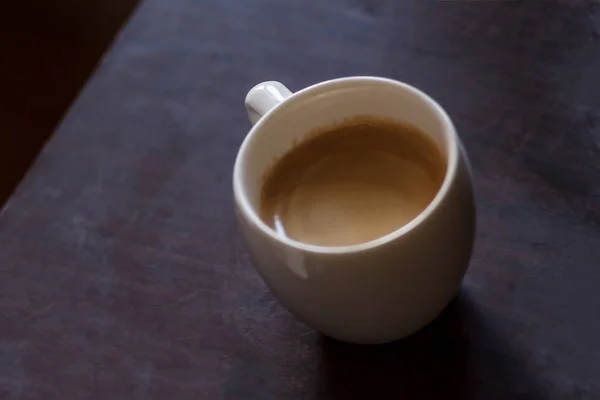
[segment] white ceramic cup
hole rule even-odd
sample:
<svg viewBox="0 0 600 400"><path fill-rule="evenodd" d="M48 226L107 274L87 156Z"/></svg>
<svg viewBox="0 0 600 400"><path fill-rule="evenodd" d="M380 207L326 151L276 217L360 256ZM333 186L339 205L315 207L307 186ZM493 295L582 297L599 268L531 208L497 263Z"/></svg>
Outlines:
<svg viewBox="0 0 600 400"><path fill-rule="evenodd" d="M471 172L467 158L450 118L434 100L414 87L389 79L373 77L349 77L322 82L293 94L279 82L264 82L254 87L246 96L246 108L253 127L241 145L234 166L233 183L236 211L240 227L257 270L280 303L303 322L326 335L347 342L371 344L388 342L408 336L434 320L458 291L470 259L475 234L475 208ZM429 206L412 221L389 234L371 241L351 246L329 247L311 245L280 236L259 218L259 202L263 175L270 166L308 132L350 117L365 114L384 116L406 121L422 129L438 143L447 158L447 171L441 188Z"/></svg>

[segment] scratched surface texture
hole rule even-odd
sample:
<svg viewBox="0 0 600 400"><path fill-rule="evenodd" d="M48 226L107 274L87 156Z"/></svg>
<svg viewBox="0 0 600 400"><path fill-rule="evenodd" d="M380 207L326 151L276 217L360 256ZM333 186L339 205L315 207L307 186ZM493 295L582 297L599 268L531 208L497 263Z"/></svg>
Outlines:
<svg viewBox="0 0 600 400"><path fill-rule="evenodd" d="M373 0L219 0L147 0L142 3L0 216L0 399L225 399L229 400L308 399L600 399L600 6L592 2L452 2ZM356 74L380 75L407 81L437 97L453 117L471 156L479 199L479 229L474 258L460 294L436 322L407 340L379 347L352 346L325 339L296 321L279 306L254 272L238 236L232 211L231 172L236 151L248 129L242 102L247 89L261 80L278 79L294 90L325 79Z"/></svg>

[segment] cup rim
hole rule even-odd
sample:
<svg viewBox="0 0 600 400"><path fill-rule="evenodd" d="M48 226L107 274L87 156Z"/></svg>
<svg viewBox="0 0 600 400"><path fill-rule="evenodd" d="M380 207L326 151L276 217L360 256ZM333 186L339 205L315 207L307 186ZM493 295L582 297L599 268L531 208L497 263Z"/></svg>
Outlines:
<svg viewBox="0 0 600 400"><path fill-rule="evenodd" d="M362 252L378 248L398 239L412 231L428 219L431 215L442 203L450 189L457 173L459 160L459 146L457 134L454 125L445 110L432 98L424 92L409 84L388 78L368 76L355 76L351 77L338 78L321 82L305 88L294 93L264 115L260 119L251 129L244 139L238 151L235 161L233 175L233 184L234 198L238 211L254 226L264 235L275 241L300 251L321 254L348 254ZM446 172L443 182L435 196L425 209L409 222L389 233L369 241L351 245L339 246L324 246L309 244L286 237L280 235L263 221L251 205L246 195L241 177L242 173L242 160L246 158L252 144L253 138L274 115L310 97L327 92L339 89L346 88L351 85L361 86L370 84L391 85L405 91L418 98L431 109L442 124L442 130L447 142L447 163Z"/></svg>

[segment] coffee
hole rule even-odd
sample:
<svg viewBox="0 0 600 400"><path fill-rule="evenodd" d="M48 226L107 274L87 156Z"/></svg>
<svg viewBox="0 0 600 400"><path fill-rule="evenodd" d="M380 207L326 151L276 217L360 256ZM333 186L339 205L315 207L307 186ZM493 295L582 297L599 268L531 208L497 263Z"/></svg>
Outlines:
<svg viewBox="0 0 600 400"><path fill-rule="evenodd" d="M425 133L418 128L407 123L375 116L360 116L309 133L289 151L277 160L265 174L261 192L260 207L261 219L280 234L304 243L322 246L341 246L357 244L370 241L395 231L412 220L425 209L439 190L446 172L446 160L436 143Z"/></svg>

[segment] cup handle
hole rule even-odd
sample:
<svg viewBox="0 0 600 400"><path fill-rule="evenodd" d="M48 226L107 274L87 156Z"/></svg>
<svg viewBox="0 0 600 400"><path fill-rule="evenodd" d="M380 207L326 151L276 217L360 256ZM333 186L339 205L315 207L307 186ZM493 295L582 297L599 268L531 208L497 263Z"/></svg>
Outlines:
<svg viewBox="0 0 600 400"><path fill-rule="evenodd" d="M291 91L281 83L276 81L266 81L255 86L249 91L245 99L245 105L248 117L252 125L256 124L260 118L287 98L292 95Z"/></svg>

